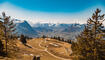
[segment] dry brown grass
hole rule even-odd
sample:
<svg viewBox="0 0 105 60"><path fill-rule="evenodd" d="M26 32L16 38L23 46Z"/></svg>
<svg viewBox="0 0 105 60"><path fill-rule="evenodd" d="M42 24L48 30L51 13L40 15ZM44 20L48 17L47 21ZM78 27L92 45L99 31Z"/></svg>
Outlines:
<svg viewBox="0 0 105 60"><path fill-rule="evenodd" d="M65 49L66 48L70 49L71 51L70 47L72 46L70 44L63 42L52 39L47 38L49 39L37 38L34 39L28 40L28 43L26 43L32 47L34 48L30 48L25 46L21 43L20 42L20 41L17 42L17 46L18 46L20 50L19 55L21 57L13 58L15 59L11 58L13 59L7 59L10 60L32 60L33 58L33 56L40 55L41 56L41 60L60 60L62 59L60 59L56 57L65 58L63 59L62 60L66 59L72 60L70 59L73 57L69 56L69 50L67 53ZM58 46L54 46L53 44L59 45ZM45 50L46 48L48 51L47 53ZM1 60L7 60L5 59L0 59ZM52 53L54 55L51 55ZM50 43L54 43L52 44ZM50 52L51 54L49 54Z"/></svg>

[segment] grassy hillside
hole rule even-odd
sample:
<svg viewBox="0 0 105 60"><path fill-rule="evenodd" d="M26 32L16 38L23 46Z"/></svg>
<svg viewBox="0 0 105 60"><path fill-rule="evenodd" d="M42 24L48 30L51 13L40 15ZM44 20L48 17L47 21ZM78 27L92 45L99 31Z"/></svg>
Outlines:
<svg viewBox="0 0 105 60"><path fill-rule="evenodd" d="M34 39L28 40L28 42L26 46L24 45L19 41L16 42L18 42L17 45L19 48L19 52L17 57L13 58L1 58L0 60L4 60L8 59L9 60L32 60L33 58L33 56L40 56L41 60L72 60L72 56L70 56L71 51L72 53L71 48L71 44L70 44L56 40L48 38L42 39L44 38L36 38Z"/></svg>

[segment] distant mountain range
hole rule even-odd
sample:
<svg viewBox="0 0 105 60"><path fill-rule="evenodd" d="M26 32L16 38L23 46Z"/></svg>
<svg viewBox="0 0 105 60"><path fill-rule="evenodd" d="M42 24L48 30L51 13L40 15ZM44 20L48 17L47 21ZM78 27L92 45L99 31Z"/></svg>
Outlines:
<svg viewBox="0 0 105 60"><path fill-rule="evenodd" d="M75 39L75 35L76 37L79 33L80 35L80 33L84 28L84 24L76 24L78 23L72 24L54 24L48 23L40 24L42 23L38 23L34 25L33 28L33 29L39 33L39 36L45 35L51 37L55 36L59 36L68 40L68 39L72 39L70 40Z"/></svg>
<svg viewBox="0 0 105 60"><path fill-rule="evenodd" d="M18 34L19 35L23 34L30 37L42 37L40 36L45 35L49 37L59 36L68 40L69 39L75 39L75 35L76 37L84 28L84 24L76 24L78 23L72 24L59 24L45 23L37 23L33 25L34 26L29 25L27 21L21 21L16 19L15 24L16 22L16 30L17 28L16 32L17 30Z"/></svg>

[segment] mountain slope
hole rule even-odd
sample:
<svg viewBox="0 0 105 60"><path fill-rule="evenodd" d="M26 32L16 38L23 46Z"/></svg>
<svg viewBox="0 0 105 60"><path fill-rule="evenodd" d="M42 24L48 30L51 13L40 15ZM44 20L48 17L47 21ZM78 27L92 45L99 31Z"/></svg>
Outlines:
<svg viewBox="0 0 105 60"><path fill-rule="evenodd" d="M38 33L34 30L33 29L28 23L27 21L23 21L17 20L15 21L16 25L16 32L18 32L18 35L24 34L26 36L33 37L37 37L38 35Z"/></svg>

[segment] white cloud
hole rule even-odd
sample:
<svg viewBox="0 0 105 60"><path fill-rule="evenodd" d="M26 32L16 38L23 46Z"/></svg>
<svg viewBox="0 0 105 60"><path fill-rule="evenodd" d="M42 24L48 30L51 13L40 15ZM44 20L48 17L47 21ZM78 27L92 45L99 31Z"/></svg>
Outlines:
<svg viewBox="0 0 105 60"><path fill-rule="evenodd" d="M38 23L36 22L45 23L76 23L74 22L81 23L86 23L86 21L92 14L90 13L94 13L93 12L96 8L97 7L93 7L86 10L85 11L72 14L73 13L51 13L45 12L31 11L21 8L20 8L16 6L11 4L11 3L6 2L1 4L0 5L0 13L4 11L5 12L7 13L5 14L12 16L14 18L22 20L26 20L31 24ZM102 6L96 6L102 8L104 10Z"/></svg>

